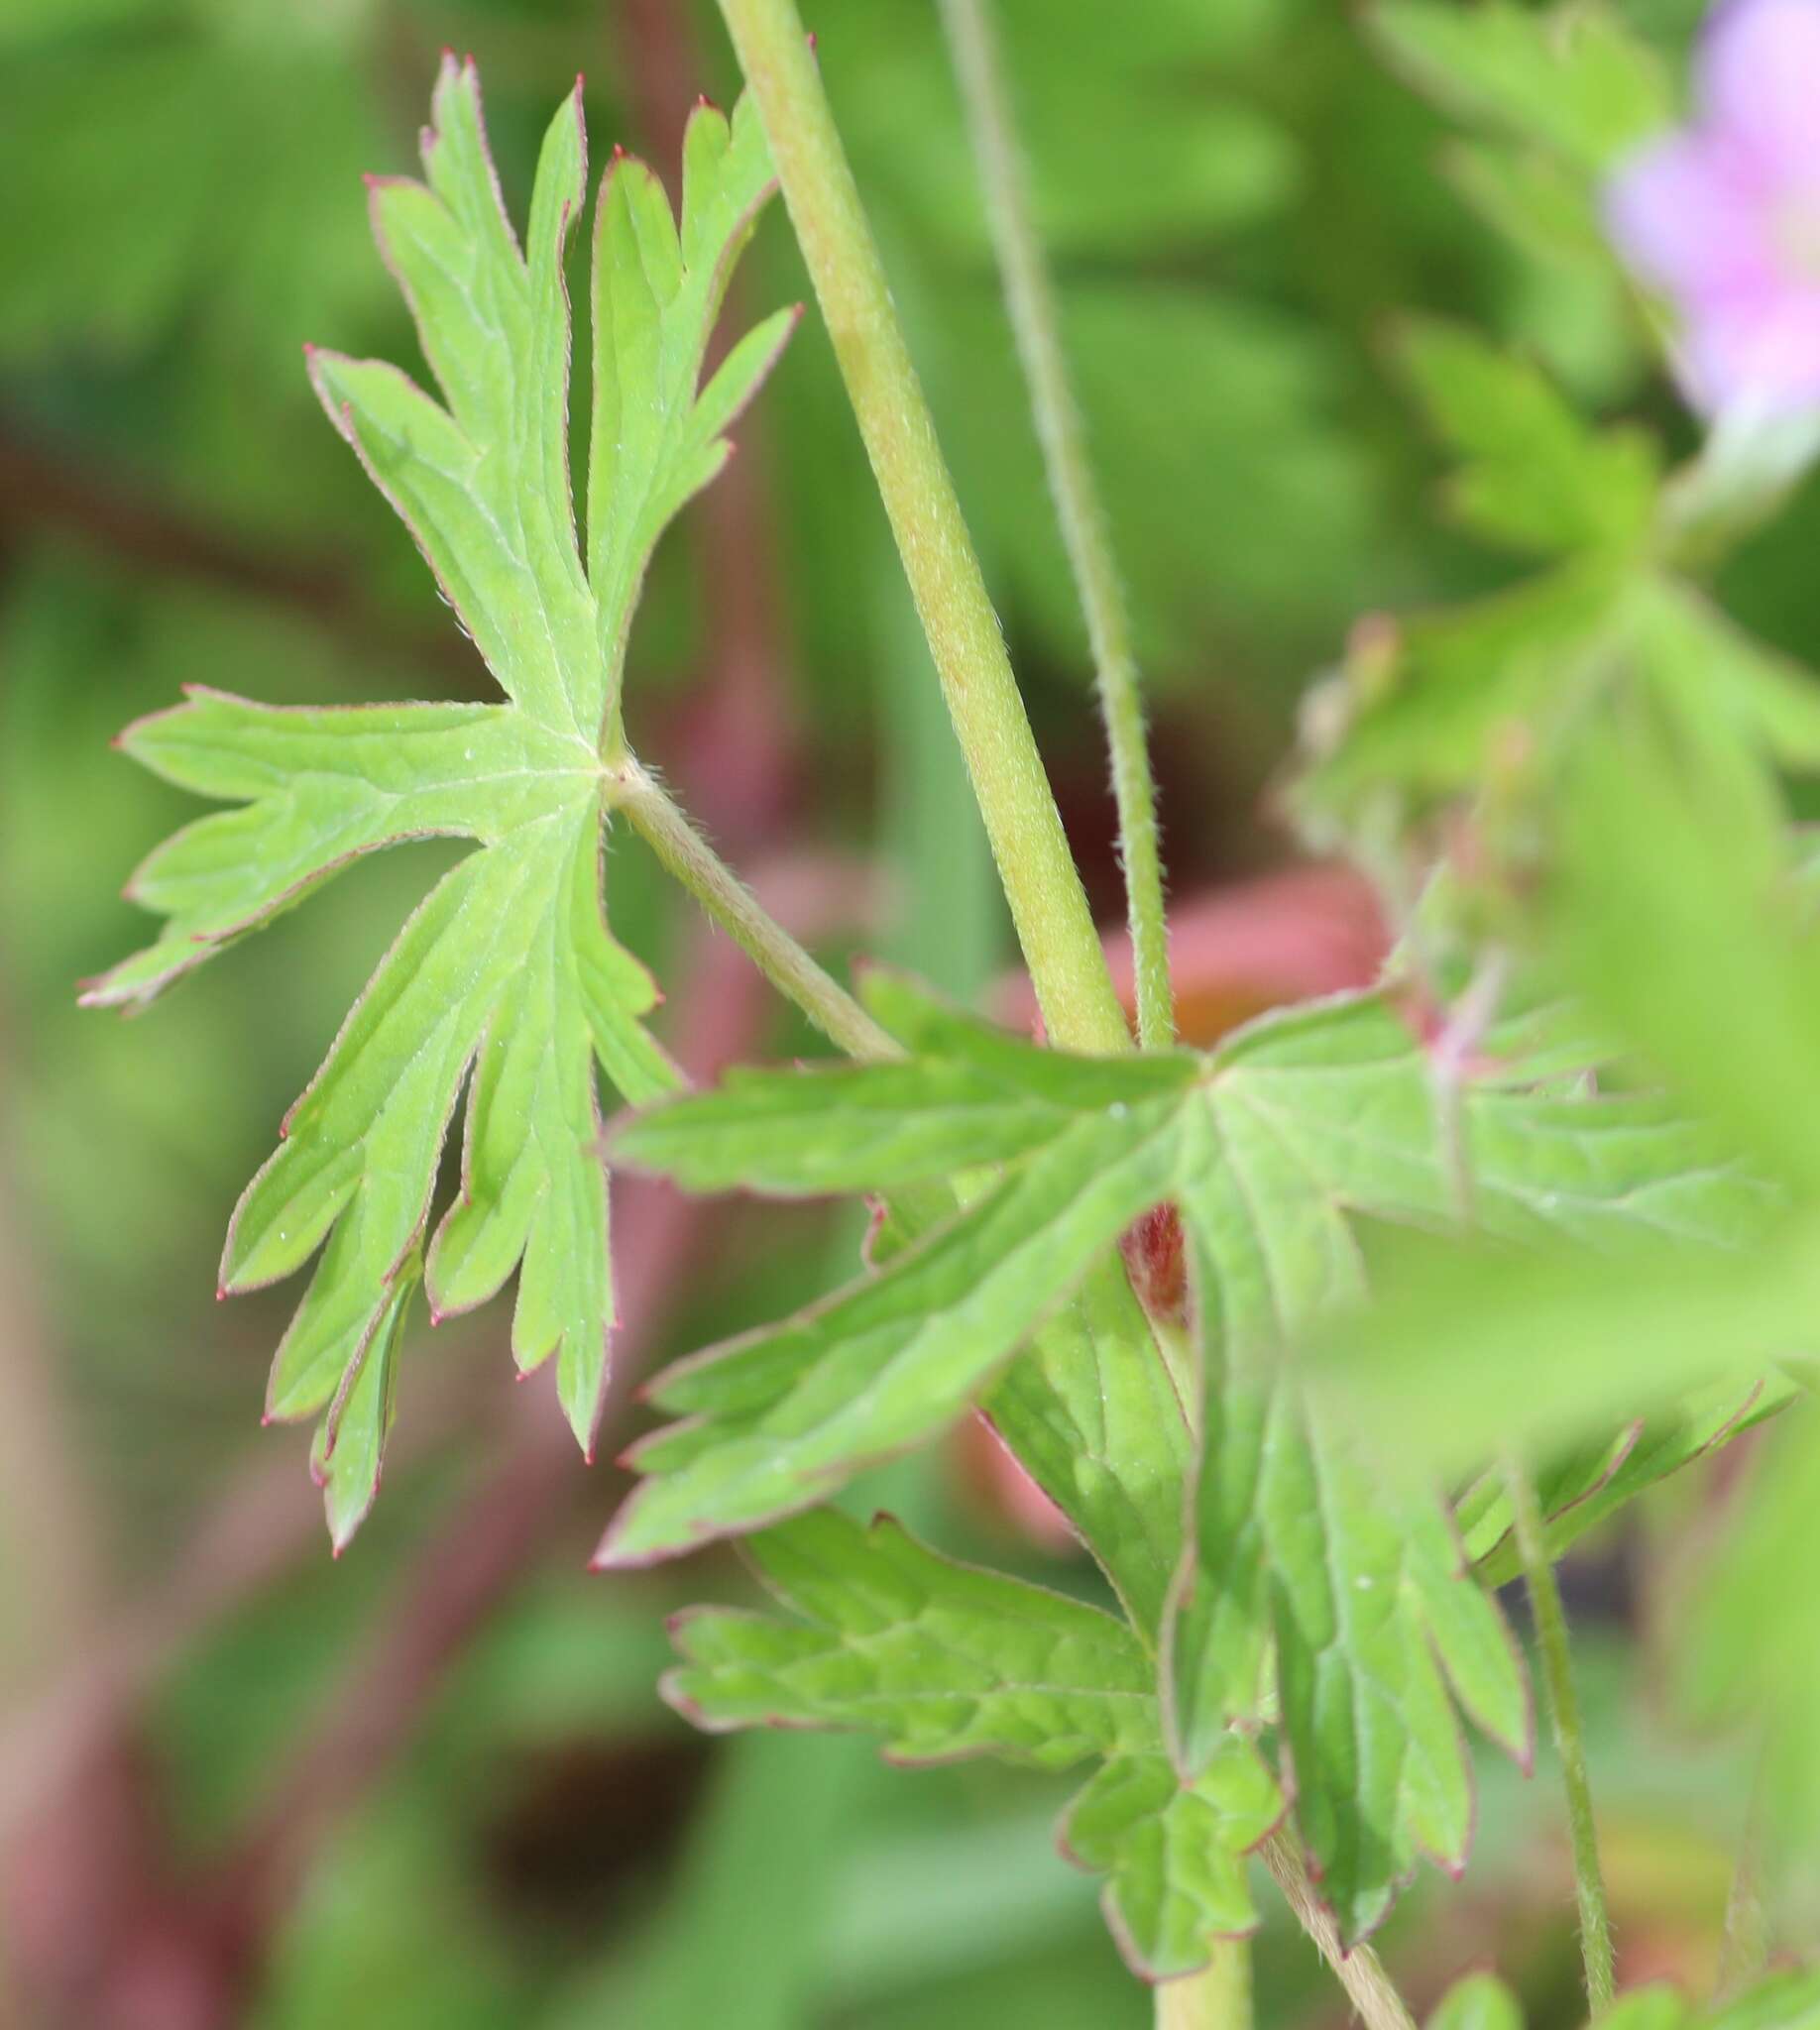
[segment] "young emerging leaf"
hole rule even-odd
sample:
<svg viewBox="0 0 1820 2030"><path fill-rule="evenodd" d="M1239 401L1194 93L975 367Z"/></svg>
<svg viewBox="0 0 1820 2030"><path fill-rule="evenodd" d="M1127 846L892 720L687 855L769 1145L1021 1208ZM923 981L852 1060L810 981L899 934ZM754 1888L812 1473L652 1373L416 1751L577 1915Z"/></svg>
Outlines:
<svg viewBox="0 0 1820 2030"><path fill-rule="evenodd" d="M756 116L700 107L689 124L681 235L650 172L623 157L608 171L596 252L596 408L585 570L568 475L569 316L564 252L586 196L580 84L546 131L521 253L489 158L476 72L448 57L423 142L424 180L371 179L374 233L407 300L443 398L439 402L391 365L311 350L309 372L330 417L404 521L510 702L499 706L394 705L338 710L273 709L208 691L129 729L121 744L168 780L239 807L195 822L149 857L130 892L169 922L156 944L88 985L87 1004L133 1006L298 901L365 852L429 835L475 843L412 916L371 980L232 1219L221 1272L223 1294L270 1284L322 1255L274 1365L267 1410L276 1418L324 1417L313 1455L338 1544L353 1530L377 1487L406 1295L421 1277L434 1318L484 1302L517 1270L512 1353L523 1370L556 1356L561 1404L585 1447L598 1419L613 1311L596 1064L629 1101L674 1088L678 1074L642 1027L656 989L608 930L601 905L603 836L625 766L618 698L626 635L647 561L666 523L726 459L725 431L777 355L792 313L763 324L698 394L707 345L730 270L773 181ZM438 1157L464 1082L469 1083L460 1195L422 1252Z"/></svg>
<svg viewBox="0 0 1820 2030"><path fill-rule="evenodd" d="M1601 1433L1548 1461L1536 1475L1536 1491L1547 1524L1547 1544L1551 1557L1559 1558L1575 1541L1644 1491L1780 1410L1797 1392L1788 1378L1773 1375L1743 1390L1734 1385L1702 1393L1685 1406L1633 1422L1614 1439ZM1458 1505L1456 1517L1468 1554L1486 1585L1501 1586L1521 1576L1521 1565L1513 1537L1505 1475L1491 1472L1474 1484Z"/></svg>

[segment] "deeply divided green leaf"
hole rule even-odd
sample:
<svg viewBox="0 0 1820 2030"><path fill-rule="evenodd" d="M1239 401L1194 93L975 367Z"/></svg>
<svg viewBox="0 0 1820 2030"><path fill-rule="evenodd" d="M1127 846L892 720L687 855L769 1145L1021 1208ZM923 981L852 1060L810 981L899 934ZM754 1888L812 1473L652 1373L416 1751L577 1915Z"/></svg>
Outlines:
<svg viewBox="0 0 1820 2030"><path fill-rule="evenodd" d="M433 835L472 841L476 848L435 886L379 966L233 1217L221 1271L224 1294L276 1281L321 1255L274 1367L267 1408L279 1418L328 1414L315 1451L339 1544L377 1487L406 1292L422 1277L434 1318L481 1303L517 1272L512 1354L525 1370L555 1356L561 1405L585 1446L600 1413L613 1309L596 1063L627 1100L647 1101L679 1081L643 1026L655 987L606 928L601 850L622 761L618 691L626 635L648 557L666 524L727 457L724 432L775 358L793 315L767 320L701 390L706 349L731 269L773 182L756 118L701 107L689 125L681 233L651 172L620 156L608 172L596 242L596 402L586 568L578 538L568 464L569 312L564 252L586 197L586 153L578 85L545 133L521 252L489 157L475 69L447 58L436 84L422 179L372 179L373 229L411 309L440 401L389 364L312 350L309 373L331 418L404 521L510 702L499 706L396 705L337 711L268 708L205 690L128 730L121 744L171 782L237 806L192 824L148 858L129 892L168 922L157 943L88 986L91 1005L139 1005L226 945L269 922L367 851ZM442 1143L467 1085L461 1192L423 1248Z"/></svg>

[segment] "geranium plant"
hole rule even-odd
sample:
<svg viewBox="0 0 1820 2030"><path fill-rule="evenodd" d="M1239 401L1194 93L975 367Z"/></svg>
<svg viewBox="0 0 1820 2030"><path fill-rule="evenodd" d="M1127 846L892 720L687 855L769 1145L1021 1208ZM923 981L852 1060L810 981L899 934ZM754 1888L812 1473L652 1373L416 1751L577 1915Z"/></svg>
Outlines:
<svg viewBox="0 0 1820 2030"><path fill-rule="evenodd" d="M1751 1870L1813 1821L1820 1611L1781 1609L1789 1642L1771 1658L1736 1630L1802 1547L1814 1453L1804 1390L1820 1150L1820 968L1780 777L1820 764L1820 692L1726 620L1711 570L1800 472L1820 388L1820 16L1816 0L1739 0L1710 30L1685 130L1665 66L1602 11L1386 0L1367 25L1391 60L1473 129L1475 186L1504 224L1628 286L1711 432L1678 468L1645 429L1586 420L1540 366L1456 327L1409 326L1400 358L1459 468L1449 505L1469 531L1535 568L1475 606L1366 623L1310 702L1290 806L1311 845L1351 855L1377 885L1397 944L1380 982L1256 1020L1209 1053L1177 1044L1159 825L1128 615L1075 401L986 0L943 0L1012 318L1097 670L1128 890L1135 1019L1120 1005L796 0L722 0L747 88L730 116L703 102L687 127L678 215L653 171L616 149L593 196L586 471L570 475L568 246L591 203L579 90L549 123L521 237L491 166L475 66L444 59L417 179L372 178L374 232L410 306L440 398L389 364L308 352L322 405L413 536L504 702L295 709L200 691L122 735L136 760L225 804L152 854L132 892L167 922L154 944L88 986L93 1005L138 1006L372 850L431 834L473 842L398 933L234 1214L219 1279L226 1296L316 1266L272 1369L268 1415L317 1421L313 1460L339 1551L373 1504L419 1289L432 1323L516 1284L511 1347L520 1369L554 1361L562 1412L593 1446L614 1330L608 1175L629 1165L703 1191L863 1195L875 1209L867 1263L844 1290L670 1368L597 1562L611 1570L739 1537L776 1611L703 1609L679 1622L666 1697L702 1726L860 1729L906 1762L980 1754L1082 1773L1061 1832L1166 2024L1242 2023L1258 1894L1284 1896L1374 2030L1409 2021L1367 1940L1422 1862L1464 1870L1475 1821L1469 1730L1527 1768L1541 1715L1560 1750L1591 2015L1694 2020L1657 1991L1621 2000L1555 1561L1583 1528L1747 1426L1786 1413L1688 1655L1694 1703L1764 1728L1768 1831ZM1011 1035L885 970L844 985L774 923L634 750L622 679L644 571L668 523L713 479L799 313L779 306L706 365L734 263L779 185L889 515L1042 1014L1040 1038ZM657 987L610 930L607 842L626 827L851 1063L739 1071L694 1092L646 1027ZM850 1480L977 1412L1067 1520L1105 1578L1097 1601L968 1567L839 1503ZM1742 1930L1719 2024L1820 2019L1820 1978L1769 1977ZM1455 1989L1437 2021L1506 2026L1516 2004L1490 1976ZM1531 1668L1498 1589L1522 1580L1535 1634ZM437 1170L461 1107L460 1185L438 1204Z"/></svg>

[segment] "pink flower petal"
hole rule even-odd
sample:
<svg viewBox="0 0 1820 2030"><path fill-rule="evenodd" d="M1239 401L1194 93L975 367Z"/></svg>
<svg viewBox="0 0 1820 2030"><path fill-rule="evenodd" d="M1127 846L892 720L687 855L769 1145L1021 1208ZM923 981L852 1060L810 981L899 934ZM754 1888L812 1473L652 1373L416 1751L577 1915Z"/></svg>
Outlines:
<svg viewBox="0 0 1820 2030"><path fill-rule="evenodd" d="M1629 162L1613 179L1606 196L1607 225L1622 253L1640 274L1684 299L1690 311L1705 295L1773 285L1779 266L1771 236L1771 200L1754 167L1726 138L1689 133L1651 145Z"/></svg>
<svg viewBox="0 0 1820 2030"><path fill-rule="evenodd" d="M1731 0L1714 15L1699 61L1699 84L1704 109L1711 124L1756 158L1784 189L1820 189L1820 0Z"/></svg>
<svg viewBox="0 0 1820 2030"><path fill-rule="evenodd" d="M1746 403L1768 409L1794 409L1820 402L1820 287L1783 288L1766 296L1714 305L1689 326L1685 346L1686 369L1693 400L1708 412Z"/></svg>

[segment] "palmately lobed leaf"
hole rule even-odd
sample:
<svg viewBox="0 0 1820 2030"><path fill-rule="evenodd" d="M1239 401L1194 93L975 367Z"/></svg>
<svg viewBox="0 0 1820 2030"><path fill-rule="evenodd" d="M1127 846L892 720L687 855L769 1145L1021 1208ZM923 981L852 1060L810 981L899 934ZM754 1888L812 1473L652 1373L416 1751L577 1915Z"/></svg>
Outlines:
<svg viewBox="0 0 1820 2030"><path fill-rule="evenodd" d="M681 234L650 171L619 155L605 179L596 267L596 408L585 567L567 460L570 330L564 252L586 198L586 148L578 84L544 134L522 251L493 171L474 65L446 57L435 87L421 179L370 177L373 230L412 312L440 400L392 365L308 349L309 374L329 415L408 528L509 702L495 706L408 704L330 710L266 707L205 690L128 730L121 744L168 780L236 807L198 820L147 858L129 892L168 922L156 944L88 985L88 1004L134 1006L295 903L368 851L434 835L475 845L411 916L374 974L233 1216L221 1268L223 1295L280 1280L321 1254L272 1369L268 1415L323 1418L313 1456L339 1546L377 1490L407 1297L421 1281L434 1319L485 1301L516 1272L512 1353L521 1370L554 1358L561 1406L586 1448L601 1410L613 1305L598 1071L634 1103L675 1088L679 1074L645 1030L655 985L608 930L602 899L603 842L625 758L619 692L627 633L649 556L669 520L726 460L725 432L776 357L795 312L768 319L701 386L707 346L732 268L774 181L756 117L700 106L688 126ZM427 1236L442 1142L466 1087L461 1193Z"/></svg>
<svg viewBox="0 0 1820 2030"><path fill-rule="evenodd" d="M953 1163L984 1180L965 1208L862 1281L799 1317L684 1363L656 1384L658 1403L686 1415L637 1449L645 1480L608 1532L602 1562L638 1562L804 1508L885 1453L933 1432L976 1399L992 1410L1033 1355L1017 1349L1067 1302L1123 1280L1111 1248L1135 1218L1165 1200L1175 1203L1193 1253L1205 1394L1199 1416L1204 1461L1190 1547L1163 1617L1151 1610L1126 1477L1073 1509L1140 1632L1169 1658L1162 1723L1180 1782L1192 1787L1237 1727L1280 1726L1311 1864L1349 1939L1373 1927L1422 1854L1461 1866L1473 1824L1471 1773L1458 1714L1524 1761L1534 1733L1528 1688L1509 1629L1469 1566L1444 1503L1383 1480L1285 1358L1317 1319L1357 1332L1366 1278L1358 1218L1445 1232L1459 1222L1462 1172L1479 1228L1523 1249L1566 1239L1607 1254L1661 1239L1720 1255L1762 1209L1762 1188L1653 1098L1615 1095L1564 1078L1558 1039L1537 1066L1487 1064L1449 1101L1437 1068L1388 992L1343 996L1254 1023L1209 1057L1161 1060L1139 1070L1039 1051L892 988L890 1027L927 1054L887 1067L835 1073L743 1073L720 1092L671 1101L618 1130L614 1145L707 1186L747 1175L769 1188L890 1185ZM1157 1454L1157 1484L1179 1502L1182 1455Z"/></svg>

